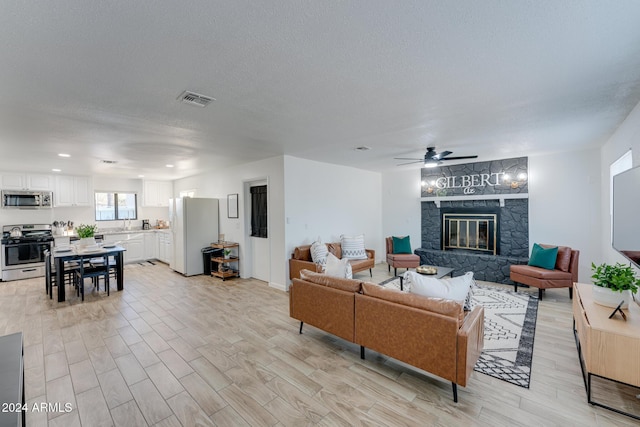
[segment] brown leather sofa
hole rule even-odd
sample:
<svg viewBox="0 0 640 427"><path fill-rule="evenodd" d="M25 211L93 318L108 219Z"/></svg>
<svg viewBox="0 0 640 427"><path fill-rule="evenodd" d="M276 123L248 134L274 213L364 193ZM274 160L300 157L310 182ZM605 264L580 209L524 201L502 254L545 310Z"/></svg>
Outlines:
<svg viewBox="0 0 640 427"><path fill-rule="evenodd" d="M392 266L394 269L394 276L397 276L397 268L406 268L407 270L410 268L416 268L420 266L420 256L413 254L393 254L393 237L386 237L385 241L386 245L386 261L388 265L388 272Z"/></svg>
<svg viewBox="0 0 640 427"><path fill-rule="evenodd" d="M517 291L518 284L522 284L539 288L539 299L542 300L544 289L553 288L561 288L565 287L569 288L569 295L572 299L572 294L573 284L578 281L579 255L579 251L566 246L558 246L558 253L554 270L550 270L538 267L526 265L510 265L510 278L514 283L514 290ZM556 247L553 245L540 245L545 248Z"/></svg>
<svg viewBox="0 0 640 427"><path fill-rule="evenodd" d="M320 272L318 266L313 262L310 251L311 245L303 245L295 248L289 261L289 267L290 279L300 278L300 271L306 269L311 271ZM367 259L359 260L350 260L353 274L368 269L372 278L372 269L375 265L375 251L371 249L365 249L367 255ZM341 243L327 243L327 247L328 251L341 260L342 256Z"/></svg>
<svg viewBox="0 0 640 427"><path fill-rule="evenodd" d="M365 347L386 355L452 382L454 401L457 402L457 385L465 387L482 350L484 342L484 308L478 305L470 312L464 312L459 302L427 297L384 288L376 284L364 282L356 279L342 279L304 270L301 278L294 279L290 288L290 316L300 321L300 334L306 323L361 346L361 359L365 357Z"/></svg>

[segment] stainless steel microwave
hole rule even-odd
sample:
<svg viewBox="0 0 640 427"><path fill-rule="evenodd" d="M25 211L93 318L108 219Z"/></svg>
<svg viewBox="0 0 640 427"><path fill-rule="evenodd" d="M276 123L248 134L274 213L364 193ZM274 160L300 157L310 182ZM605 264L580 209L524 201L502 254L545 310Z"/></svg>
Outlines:
<svg viewBox="0 0 640 427"><path fill-rule="evenodd" d="M49 191L30 191L8 190L2 190L1 194L2 202L2 208L17 209L41 209L52 208L53 204L53 194Z"/></svg>

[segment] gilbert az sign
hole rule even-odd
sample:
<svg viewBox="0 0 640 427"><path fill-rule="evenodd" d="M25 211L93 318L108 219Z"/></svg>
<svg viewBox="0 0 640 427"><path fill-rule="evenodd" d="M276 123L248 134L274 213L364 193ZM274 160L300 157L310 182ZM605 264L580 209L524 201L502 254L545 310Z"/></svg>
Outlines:
<svg viewBox="0 0 640 427"><path fill-rule="evenodd" d="M445 197L450 196L528 193L528 178L527 174L528 164L527 157L522 157L485 162L481 162L431 168L425 168L421 169L422 187L421 192L423 197Z"/></svg>
<svg viewBox="0 0 640 427"><path fill-rule="evenodd" d="M508 174L504 172L487 174L486 173L469 175L441 177L432 182L437 189L458 188L462 188L464 194L473 194L476 192L475 187L495 186L501 184L501 176L503 177Z"/></svg>

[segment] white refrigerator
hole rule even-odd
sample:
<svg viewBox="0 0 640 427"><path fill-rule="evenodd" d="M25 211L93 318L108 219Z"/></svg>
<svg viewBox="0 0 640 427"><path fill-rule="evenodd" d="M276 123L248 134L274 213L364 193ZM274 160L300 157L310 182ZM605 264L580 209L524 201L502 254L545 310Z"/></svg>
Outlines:
<svg viewBox="0 0 640 427"><path fill-rule="evenodd" d="M192 198L187 197L171 199L169 205L169 216L173 242L173 258L170 264L170 268L186 276L203 274L203 256L201 250L218 240L218 200L210 198Z"/></svg>

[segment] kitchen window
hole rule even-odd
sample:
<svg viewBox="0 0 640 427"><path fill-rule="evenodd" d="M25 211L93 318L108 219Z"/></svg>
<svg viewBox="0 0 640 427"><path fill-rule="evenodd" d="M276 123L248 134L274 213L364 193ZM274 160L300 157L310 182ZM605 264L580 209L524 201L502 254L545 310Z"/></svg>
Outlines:
<svg viewBox="0 0 640 427"><path fill-rule="evenodd" d="M137 194L126 192L95 192L95 217L96 221L123 220L129 219L133 220L137 219Z"/></svg>

